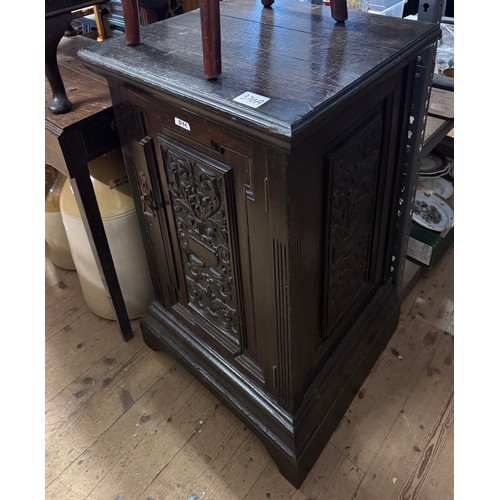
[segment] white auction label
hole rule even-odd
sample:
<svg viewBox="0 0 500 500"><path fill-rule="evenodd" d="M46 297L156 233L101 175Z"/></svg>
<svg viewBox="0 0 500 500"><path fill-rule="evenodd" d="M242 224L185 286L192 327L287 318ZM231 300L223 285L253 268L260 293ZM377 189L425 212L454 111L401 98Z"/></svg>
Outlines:
<svg viewBox="0 0 500 500"><path fill-rule="evenodd" d="M185 129L189 131L191 130L190 125L189 123L176 117L174 119L176 125Z"/></svg>
<svg viewBox="0 0 500 500"><path fill-rule="evenodd" d="M233 101L249 106L253 108L257 108L265 103L270 100L270 98L263 96L248 91L234 98Z"/></svg>
<svg viewBox="0 0 500 500"><path fill-rule="evenodd" d="M436 115L441 116L447 118L454 118L454 92L449 90L441 89L433 87L431 91L429 106L429 112L433 113Z"/></svg>
<svg viewBox="0 0 500 500"><path fill-rule="evenodd" d="M427 244L417 240L412 237L409 237L408 242L407 251L407 255L424 264L429 266L431 261L432 255L432 247Z"/></svg>

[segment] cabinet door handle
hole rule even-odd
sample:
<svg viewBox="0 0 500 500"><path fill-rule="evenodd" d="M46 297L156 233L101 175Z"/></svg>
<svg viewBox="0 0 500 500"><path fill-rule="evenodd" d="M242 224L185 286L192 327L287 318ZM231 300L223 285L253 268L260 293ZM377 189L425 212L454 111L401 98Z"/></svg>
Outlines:
<svg viewBox="0 0 500 500"><path fill-rule="evenodd" d="M139 183L140 197L142 204L142 210L144 215L152 218L156 217L155 211L158 209L155 205L152 190L149 184L148 179L144 172L140 170L139 175Z"/></svg>

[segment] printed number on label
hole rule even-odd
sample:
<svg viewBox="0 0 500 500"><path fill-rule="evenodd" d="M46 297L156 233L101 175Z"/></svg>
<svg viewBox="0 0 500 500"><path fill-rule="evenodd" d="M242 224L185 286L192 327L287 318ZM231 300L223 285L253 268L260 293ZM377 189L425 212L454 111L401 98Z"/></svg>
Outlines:
<svg viewBox="0 0 500 500"><path fill-rule="evenodd" d="M176 117L174 119L176 125L189 131L191 130L190 128L190 124L187 122Z"/></svg>

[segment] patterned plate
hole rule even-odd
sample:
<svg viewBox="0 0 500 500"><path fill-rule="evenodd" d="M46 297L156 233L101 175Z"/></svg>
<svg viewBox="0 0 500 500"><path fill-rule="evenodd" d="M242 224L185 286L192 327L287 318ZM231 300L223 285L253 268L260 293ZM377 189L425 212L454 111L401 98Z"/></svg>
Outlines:
<svg viewBox="0 0 500 500"><path fill-rule="evenodd" d="M449 181L441 177L419 177L417 188L424 190L429 190L435 193L445 199L450 198L454 191L453 184Z"/></svg>
<svg viewBox="0 0 500 500"><path fill-rule="evenodd" d="M454 222L454 212L452 207L442 198L431 191L427 190L417 189L415 198L415 202L412 217L415 222L428 229L434 231L441 232L453 226Z"/></svg>

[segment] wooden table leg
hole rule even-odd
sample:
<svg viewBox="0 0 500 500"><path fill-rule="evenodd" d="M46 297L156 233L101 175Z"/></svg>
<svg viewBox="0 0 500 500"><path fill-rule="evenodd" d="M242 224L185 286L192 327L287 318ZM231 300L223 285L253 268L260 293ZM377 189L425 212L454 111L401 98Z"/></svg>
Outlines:
<svg viewBox="0 0 500 500"><path fill-rule="evenodd" d="M112 304L123 338L127 341L134 337L118 279L95 194L92 184L81 141L78 132L68 134L64 146L64 155L69 171L73 173L70 177L71 184L95 260L104 285Z"/></svg>
<svg viewBox="0 0 500 500"><path fill-rule="evenodd" d="M106 34L103 20L100 9L100 6L96 4L93 7L94 16L97 28L98 35L97 40L99 42L103 42L106 38Z"/></svg>
<svg viewBox="0 0 500 500"><path fill-rule="evenodd" d="M139 15L138 0L122 0L122 5L125 27L125 34L126 44L129 46L134 46L140 44L140 28Z"/></svg>
<svg viewBox="0 0 500 500"><path fill-rule="evenodd" d="M333 19L338 22L343 22L348 19L347 0L332 0L330 5L331 9L331 14Z"/></svg>
<svg viewBox="0 0 500 500"><path fill-rule="evenodd" d="M53 93L53 97L48 106L50 111L57 114L66 113L71 109L72 105L66 94L64 85L57 62L57 47L67 28L71 21L71 12L61 14L45 18L45 67L46 75Z"/></svg>
<svg viewBox="0 0 500 500"><path fill-rule="evenodd" d="M205 75L209 80L216 79L221 75L221 44L220 21L220 11L219 0L200 0L200 12L203 50L204 70Z"/></svg>

